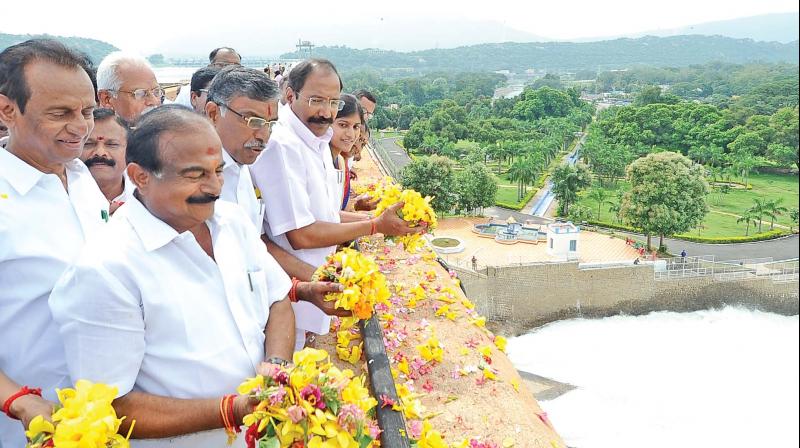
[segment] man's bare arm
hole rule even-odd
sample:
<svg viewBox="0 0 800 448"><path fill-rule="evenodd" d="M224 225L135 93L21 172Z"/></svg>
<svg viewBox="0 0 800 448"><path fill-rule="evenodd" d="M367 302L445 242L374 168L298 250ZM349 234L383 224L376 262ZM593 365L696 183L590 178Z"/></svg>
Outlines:
<svg viewBox="0 0 800 448"><path fill-rule="evenodd" d="M295 341L295 321L294 312L291 306L291 302L287 297L271 306L268 321L265 330L265 348L266 358L277 357L286 360L291 361L293 356Z"/></svg>
<svg viewBox="0 0 800 448"><path fill-rule="evenodd" d="M399 201L385 210L379 217L364 221L341 223L336 223L317 221L305 227L293 230L286 233L288 241L294 249L304 249L334 246L365 236L370 235L373 229L373 224L376 232L389 236L405 235L424 231L424 227L411 227L403 220L397 216L397 211L404 205Z"/></svg>

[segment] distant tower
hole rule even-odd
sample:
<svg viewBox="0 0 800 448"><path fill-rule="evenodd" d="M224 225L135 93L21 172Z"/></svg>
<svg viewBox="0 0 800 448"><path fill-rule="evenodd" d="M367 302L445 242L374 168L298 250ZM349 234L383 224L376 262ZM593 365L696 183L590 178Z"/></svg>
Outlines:
<svg viewBox="0 0 800 448"><path fill-rule="evenodd" d="M297 52L301 58L311 58L312 56L313 49L315 46L314 44L307 40L298 39L298 43L296 44Z"/></svg>

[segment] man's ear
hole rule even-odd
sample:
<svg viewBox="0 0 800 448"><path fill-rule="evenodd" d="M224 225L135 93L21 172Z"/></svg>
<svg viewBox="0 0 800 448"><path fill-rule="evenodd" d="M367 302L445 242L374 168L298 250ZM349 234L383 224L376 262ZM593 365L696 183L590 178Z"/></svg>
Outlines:
<svg viewBox="0 0 800 448"><path fill-rule="evenodd" d="M216 124L220 117L220 109L219 105L211 101L208 101L205 106L205 112L206 116L210 119L212 123L216 125Z"/></svg>
<svg viewBox="0 0 800 448"><path fill-rule="evenodd" d="M292 104L296 98L296 94L294 91L291 87L287 87L286 90L286 100L287 104Z"/></svg>
<svg viewBox="0 0 800 448"><path fill-rule="evenodd" d="M110 91L105 89L103 90L99 90L98 93L99 106L102 108L106 108L113 109L111 102L112 95Z"/></svg>
<svg viewBox="0 0 800 448"><path fill-rule="evenodd" d="M126 171L128 176L138 189L142 191L146 190L152 180L152 174L146 170L136 163L131 163L127 164Z"/></svg>
<svg viewBox="0 0 800 448"><path fill-rule="evenodd" d="M19 116L19 109L16 102L4 95L0 93L0 120L10 129L14 127L14 124Z"/></svg>

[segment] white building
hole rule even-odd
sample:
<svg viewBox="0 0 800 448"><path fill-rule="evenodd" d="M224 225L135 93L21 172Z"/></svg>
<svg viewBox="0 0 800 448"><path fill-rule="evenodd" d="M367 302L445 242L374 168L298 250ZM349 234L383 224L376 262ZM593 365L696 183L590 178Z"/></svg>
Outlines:
<svg viewBox="0 0 800 448"><path fill-rule="evenodd" d="M578 248L578 244L580 229L571 222L556 222L547 225L547 254L553 257L566 260L579 258Z"/></svg>

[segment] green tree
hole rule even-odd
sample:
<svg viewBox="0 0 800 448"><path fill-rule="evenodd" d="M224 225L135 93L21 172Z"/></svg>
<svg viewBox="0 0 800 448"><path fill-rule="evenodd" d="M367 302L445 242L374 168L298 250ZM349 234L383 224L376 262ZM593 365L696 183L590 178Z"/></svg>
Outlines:
<svg viewBox="0 0 800 448"><path fill-rule="evenodd" d="M751 222L754 226L758 220L759 223L761 218L749 209L744 212L744 214L739 217L736 222L739 223L744 222L746 225L746 231L745 236L749 236L749 229Z"/></svg>
<svg viewBox="0 0 800 448"><path fill-rule="evenodd" d="M497 181L484 164L474 163L457 173L455 177L455 184L457 193L457 197L456 209L458 213L472 213L477 209L491 206L494 204L497 191Z"/></svg>
<svg viewBox="0 0 800 448"><path fill-rule="evenodd" d="M632 187L623 197L620 213L623 219L632 226L643 230L647 237L648 251L651 247L651 237L654 233L660 237L659 247L663 246L663 238L677 233L688 231L703 220L708 211L706 200L708 188L703 167L692 163L688 158L673 152L659 152L636 160L627 168L627 175Z"/></svg>
<svg viewBox="0 0 800 448"><path fill-rule="evenodd" d="M792 224L798 224L798 221L800 221L800 209L796 208L792 208L789 212L789 216ZM794 229L790 227L790 231L794 231Z"/></svg>
<svg viewBox="0 0 800 448"><path fill-rule="evenodd" d="M774 223L778 216L782 215L790 210L782 205L783 199L781 198L777 198L765 201L764 208L765 215L770 217L770 230L774 229Z"/></svg>
<svg viewBox="0 0 800 448"><path fill-rule="evenodd" d="M614 204L609 201L610 195L606 189L600 188L594 188L587 193L587 198L597 203L597 220L602 221L601 209L604 204Z"/></svg>
<svg viewBox="0 0 800 448"><path fill-rule="evenodd" d="M578 204L575 204L570 208L568 216L574 223L580 223L592 220L593 216L592 210L589 207Z"/></svg>
<svg viewBox="0 0 800 448"><path fill-rule="evenodd" d="M767 199L763 198L756 198L753 200L753 204L746 212L757 219L758 223L758 233L762 233L762 225L764 216L768 215Z"/></svg>
<svg viewBox="0 0 800 448"><path fill-rule="evenodd" d="M422 195L434 197L430 204L437 212L443 214L451 211L456 202L454 164L450 159L438 156L423 157L417 158L404 168L400 176L400 182L406 188L411 188L417 191Z"/></svg>
<svg viewBox="0 0 800 448"><path fill-rule="evenodd" d="M591 185L591 175L589 170L584 164L580 163L573 166L565 163L556 168L553 172L551 177L553 194L559 205L559 213L563 216L568 216L570 205L576 202L578 192Z"/></svg>

